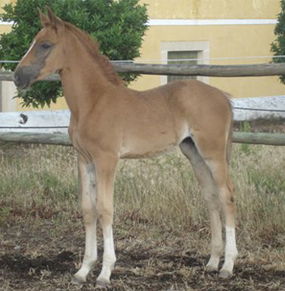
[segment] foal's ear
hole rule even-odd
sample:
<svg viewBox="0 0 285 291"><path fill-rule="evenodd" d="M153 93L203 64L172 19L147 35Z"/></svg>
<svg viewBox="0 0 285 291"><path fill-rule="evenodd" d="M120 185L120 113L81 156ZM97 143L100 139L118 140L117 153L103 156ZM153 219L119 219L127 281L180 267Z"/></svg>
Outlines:
<svg viewBox="0 0 285 291"><path fill-rule="evenodd" d="M64 25L63 21L59 18L55 16L50 8L50 7L47 6L46 9L47 7L49 22L50 20L50 25L51 25L57 30L62 27L64 26Z"/></svg>
<svg viewBox="0 0 285 291"><path fill-rule="evenodd" d="M40 9L41 8L38 8L39 16L43 27L45 27L50 24L50 20L49 19Z"/></svg>

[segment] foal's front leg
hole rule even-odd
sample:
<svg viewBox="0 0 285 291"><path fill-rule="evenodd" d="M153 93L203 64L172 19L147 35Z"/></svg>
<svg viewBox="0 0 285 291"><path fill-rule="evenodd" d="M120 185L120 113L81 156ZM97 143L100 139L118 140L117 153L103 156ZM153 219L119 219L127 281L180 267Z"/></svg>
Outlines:
<svg viewBox="0 0 285 291"><path fill-rule="evenodd" d="M110 283L110 279L111 273L114 267L116 260L114 245L112 223L113 225L113 198L114 184L115 172L118 160L118 159L114 157L106 156L103 155L95 161L96 166L97 188L97 208L99 220L103 231L104 244L103 263L102 269L100 274L97 280L97 286L105 286Z"/></svg>
<svg viewBox="0 0 285 291"><path fill-rule="evenodd" d="M85 241L85 252L83 261L82 265L80 269L75 275L73 281L75 283L82 283L86 281L87 276L94 264L97 259L97 248L96 225L97 216L96 209L96 190L95 169L92 163L87 164L82 157L78 156L78 163L80 183L81 204L86 234Z"/></svg>

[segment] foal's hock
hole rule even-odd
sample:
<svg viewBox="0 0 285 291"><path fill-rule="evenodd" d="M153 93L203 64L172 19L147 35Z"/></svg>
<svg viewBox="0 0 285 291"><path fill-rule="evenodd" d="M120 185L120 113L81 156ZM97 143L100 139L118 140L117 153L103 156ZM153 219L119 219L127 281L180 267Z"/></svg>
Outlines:
<svg viewBox="0 0 285 291"><path fill-rule="evenodd" d="M98 218L103 230L104 243L103 266L97 281L98 285L104 286L110 283L110 277L116 261L114 246L112 225L113 219L113 192L116 166L120 158L142 158L151 157L169 150L178 145L192 165L208 205L212 238L210 259L207 265L207 270L216 271L223 251L222 231L220 213L222 208L225 214L226 232L225 261L220 272L220 277L228 277L232 275L235 260L237 253L235 233L233 188L229 175L227 165L231 151L232 123L233 116L231 106L226 94L215 88L197 81L177 81L151 90L140 92L126 88L107 58L100 54L96 44L88 35L69 23L55 16L49 8L48 15L39 12L43 28L36 36L30 48L19 64L14 75L15 84L21 88L26 88L51 73L59 72L65 97L71 112L69 131L70 138L74 147L77 151L81 185L81 200L84 223L86 232L85 253L81 269L75 274L74 282L85 282L88 274L97 259L96 224Z"/></svg>

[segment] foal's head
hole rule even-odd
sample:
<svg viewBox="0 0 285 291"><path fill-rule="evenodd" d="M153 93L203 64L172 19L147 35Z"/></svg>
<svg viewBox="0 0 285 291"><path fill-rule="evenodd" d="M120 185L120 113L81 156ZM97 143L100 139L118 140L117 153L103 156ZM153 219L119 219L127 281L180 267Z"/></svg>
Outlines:
<svg viewBox="0 0 285 291"><path fill-rule="evenodd" d="M64 32L64 22L55 16L48 7L48 15L43 14L39 9L40 18L43 28L36 36L31 46L16 68L14 75L14 81L17 87L24 89L29 87L30 85L38 80L43 78L49 74L57 72L61 70L63 66L63 60L64 52L63 48Z"/></svg>

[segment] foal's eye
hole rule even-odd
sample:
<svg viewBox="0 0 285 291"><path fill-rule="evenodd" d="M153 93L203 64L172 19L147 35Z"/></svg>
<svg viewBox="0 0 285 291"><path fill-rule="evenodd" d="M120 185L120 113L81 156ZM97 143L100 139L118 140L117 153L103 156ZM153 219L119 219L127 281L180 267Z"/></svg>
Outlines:
<svg viewBox="0 0 285 291"><path fill-rule="evenodd" d="M47 43L43 43L39 46L43 49L46 50L50 48L51 46L51 44Z"/></svg>

